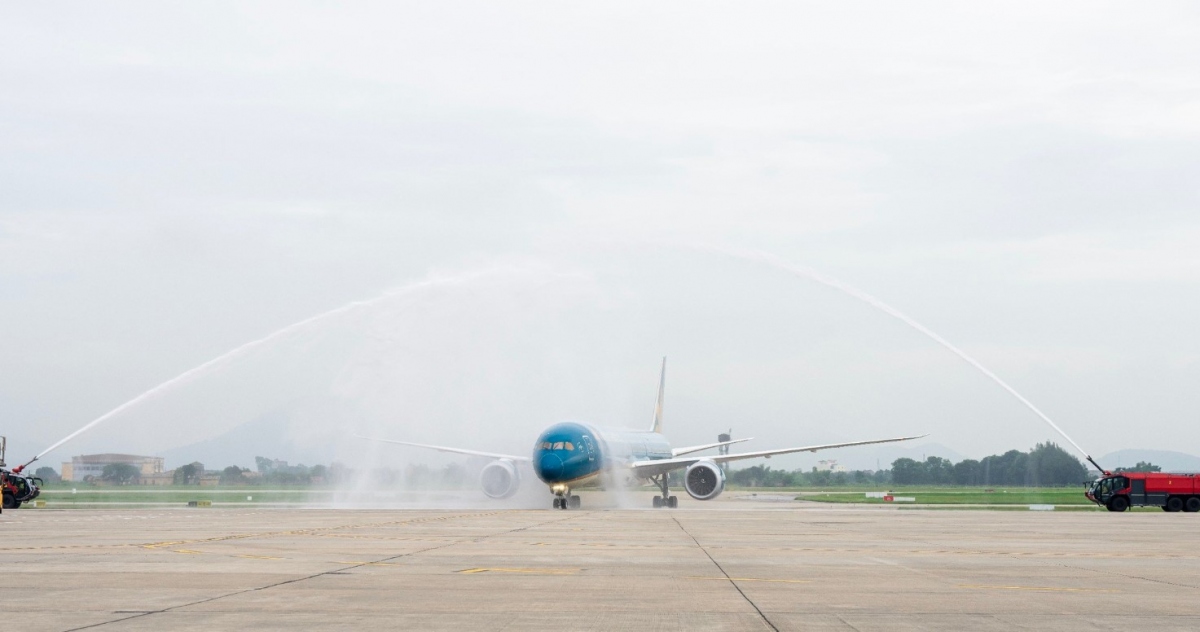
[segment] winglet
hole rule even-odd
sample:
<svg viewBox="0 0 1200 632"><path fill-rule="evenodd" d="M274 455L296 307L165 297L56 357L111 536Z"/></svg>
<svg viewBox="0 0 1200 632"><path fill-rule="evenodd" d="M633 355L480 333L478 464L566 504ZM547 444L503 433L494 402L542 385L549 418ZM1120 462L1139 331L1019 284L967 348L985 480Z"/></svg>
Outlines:
<svg viewBox="0 0 1200 632"><path fill-rule="evenodd" d="M665 387L665 374L666 358L664 355L660 377L660 383L654 413L653 424L652 422L651 432L658 433L662 433L663 419L664 393Z"/></svg>

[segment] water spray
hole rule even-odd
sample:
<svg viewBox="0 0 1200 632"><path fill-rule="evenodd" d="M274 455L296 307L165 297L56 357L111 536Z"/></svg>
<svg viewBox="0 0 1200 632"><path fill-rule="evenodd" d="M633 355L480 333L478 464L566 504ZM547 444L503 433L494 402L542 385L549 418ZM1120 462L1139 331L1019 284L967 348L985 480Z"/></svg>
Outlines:
<svg viewBox="0 0 1200 632"><path fill-rule="evenodd" d="M755 250L741 250L702 245L696 248L748 261L765 264L792 274L818 283L839 291L863 302L897 319L931 339L963 360L1001 387L1039 417L1075 448L1090 463L1103 474L1107 473L1089 454L1052 420L1031 402L994 373L972 357L939 335L892 306L854 287L824 275L810 268L793 264L771 254Z"/></svg>
<svg viewBox="0 0 1200 632"><path fill-rule="evenodd" d="M320 321L369 307L379 302L405 294L437 287L455 285L508 270L490 268L450 277L434 278L389 290L373 298L353 302L294 323L258 339L246 343L189 370L131 399L92 421L40 452L29 461L13 470L18 473L44 456L80 435L131 408L222 363L263 345L301 330Z"/></svg>

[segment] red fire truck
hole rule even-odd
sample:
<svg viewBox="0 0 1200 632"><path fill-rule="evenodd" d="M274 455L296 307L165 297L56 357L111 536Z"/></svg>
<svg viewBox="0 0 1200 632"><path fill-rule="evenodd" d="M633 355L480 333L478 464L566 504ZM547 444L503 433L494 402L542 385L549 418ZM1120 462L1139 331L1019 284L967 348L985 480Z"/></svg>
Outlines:
<svg viewBox="0 0 1200 632"><path fill-rule="evenodd" d="M1094 481L1086 493L1087 498L1111 511L1122 512L1134 506L1157 506L1168 512L1200 512L1200 474L1180 474L1153 472L1131 472L1115 473L1105 472L1104 476Z"/></svg>

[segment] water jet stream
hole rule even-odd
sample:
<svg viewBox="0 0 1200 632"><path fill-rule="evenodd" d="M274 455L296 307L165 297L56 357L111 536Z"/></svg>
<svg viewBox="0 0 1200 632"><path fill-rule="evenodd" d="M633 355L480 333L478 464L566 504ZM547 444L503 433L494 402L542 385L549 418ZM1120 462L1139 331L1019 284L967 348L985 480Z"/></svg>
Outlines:
<svg viewBox="0 0 1200 632"><path fill-rule="evenodd" d="M755 250L741 250L705 245L701 245L699 249L752 262L761 263L832 288L861 301L897 319L931 339L957 356L1001 387L1039 417L1067 441L1094 466L1103 473L1104 471L1089 454L1052 420L1031 402L994 373L972 357L939 335L890 305L858 289L806 267L793 264L769 253Z"/></svg>
<svg viewBox="0 0 1200 632"><path fill-rule="evenodd" d="M509 269L488 268L454 276L435 278L388 290L376 297L352 302L294 323L258 339L246 343L189 370L129 400L78 429L39 453L31 460L17 468L18 472L44 456L82 434L127 410L171 388L187 381L213 367L263 345L296 332L321 321L357 310L369 307L381 301L403 295L432 288L459 284L504 271Z"/></svg>

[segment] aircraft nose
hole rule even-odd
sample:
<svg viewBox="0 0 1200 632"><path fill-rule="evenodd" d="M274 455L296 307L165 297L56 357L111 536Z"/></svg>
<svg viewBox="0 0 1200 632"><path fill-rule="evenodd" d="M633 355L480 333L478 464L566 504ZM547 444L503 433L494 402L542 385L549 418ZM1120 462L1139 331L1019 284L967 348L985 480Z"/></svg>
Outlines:
<svg viewBox="0 0 1200 632"><path fill-rule="evenodd" d="M559 477L563 473L564 465L562 459L557 455L547 452L542 455L538 463L539 470L542 480L551 481Z"/></svg>

